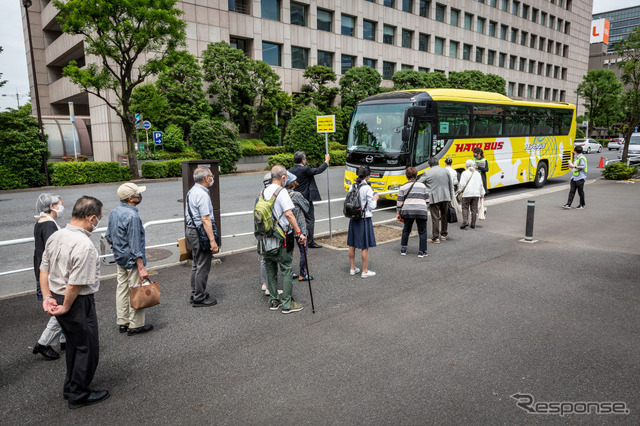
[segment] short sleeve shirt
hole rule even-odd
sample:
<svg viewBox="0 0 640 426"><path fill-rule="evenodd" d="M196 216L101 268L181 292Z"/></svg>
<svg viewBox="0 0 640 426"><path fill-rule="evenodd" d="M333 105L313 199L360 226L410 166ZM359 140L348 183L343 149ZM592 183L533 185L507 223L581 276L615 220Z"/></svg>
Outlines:
<svg viewBox="0 0 640 426"><path fill-rule="evenodd" d="M294 210L294 205L286 189L282 188L274 203L273 212L274 217L278 219L280 225L284 230L288 229L289 224L288 220L284 214L288 210ZM264 190L264 199L269 200L273 195L276 190L281 187L275 184L271 184L266 188Z"/></svg>
<svg viewBox="0 0 640 426"><path fill-rule="evenodd" d="M77 285L82 286L79 295L85 295L92 294L98 291L100 282L100 269L98 251L89 237L90 233L82 228L71 225L67 225L64 229L54 233L47 241L41 262L40 269L49 272L49 287L52 292L59 295L65 295L67 285Z"/></svg>
<svg viewBox="0 0 640 426"><path fill-rule="evenodd" d="M185 205L185 219L188 227L195 228L202 225L202 217L208 215L213 221L213 208L208 189L199 184L195 184L187 194L188 201L193 217L193 222L190 217L189 210Z"/></svg>

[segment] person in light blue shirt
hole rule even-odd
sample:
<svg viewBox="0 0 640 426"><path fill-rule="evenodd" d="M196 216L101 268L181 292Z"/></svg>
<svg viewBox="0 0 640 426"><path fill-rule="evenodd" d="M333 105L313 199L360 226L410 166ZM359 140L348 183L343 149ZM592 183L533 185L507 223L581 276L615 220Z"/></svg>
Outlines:
<svg viewBox="0 0 640 426"><path fill-rule="evenodd" d="M585 209L585 204L584 185L587 176L588 166L586 157L582 153L584 149L580 146L576 146L574 149L574 162L569 161L569 165L571 168L573 174L570 181L570 190L567 203L562 207L565 209L570 209L575 195L576 190L578 191L580 202L577 209Z"/></svg>
<svg viewBox="0 0 640 426"><path fill-rule="evenodd" d="M129 288L138 285L140 281L147 280L149 275L146 269L145 240L145 231L137 209L142 200L142 194L146 189L145 185L139 187L135 184L130 182L119 186L117 193L121 203L110 213L107 231L105 237L111 246L117 267L117 287L116 300L117 324L121 333L126 333L131 336L151 331L153 326L145 323L145 309L134 309L130 304Z"/></svg>

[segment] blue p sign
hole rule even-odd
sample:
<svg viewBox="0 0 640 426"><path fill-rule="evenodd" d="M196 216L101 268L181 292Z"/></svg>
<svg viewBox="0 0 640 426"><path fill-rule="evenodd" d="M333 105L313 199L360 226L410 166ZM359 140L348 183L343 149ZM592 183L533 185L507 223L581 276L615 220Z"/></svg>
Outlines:
<svg viewBox="0 0 640 426"><path fill-rule="evenodd" d="M162 145L162 137L163 133L159 131L154 131L153 134L153 138L155 145Z"/></svg>

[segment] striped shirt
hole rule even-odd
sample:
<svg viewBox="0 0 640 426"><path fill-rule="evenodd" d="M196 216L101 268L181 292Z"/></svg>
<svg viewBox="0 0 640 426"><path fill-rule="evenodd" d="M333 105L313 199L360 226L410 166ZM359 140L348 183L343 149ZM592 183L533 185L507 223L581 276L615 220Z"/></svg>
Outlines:
<svg viewBox="0 0 640 426"><path fill-rule="evenodd" d="M403 218L408 218L427 219L428 215L428 210L429 194L426 187L423 183L419 182L409 181L399 189L397 203L397 212L400 213Z"/></svg>

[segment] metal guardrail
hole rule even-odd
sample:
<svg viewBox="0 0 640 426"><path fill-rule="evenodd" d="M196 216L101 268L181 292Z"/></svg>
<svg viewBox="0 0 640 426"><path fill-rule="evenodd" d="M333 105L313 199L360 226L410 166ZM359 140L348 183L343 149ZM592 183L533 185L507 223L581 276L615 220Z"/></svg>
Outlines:
<svg viewBox="0 0 640 426"><path fill-rule="evenodd" d="M149 221L142 226L146 229L153 226L184 222L184 217L178 218ZM10 246L29 243L32 243L36 240L32 237L26 238L0 241L0 247ZM220 218L236 217L248 215L253 215L253 210L225 213L220 214ZM0 272L0 276L4 276L24 272L33 271L33 267L29 267L4 272ZM248 232L223 235L221 238L225 239L230 238L254 235L254 231ZM314 202L314 205L326 204L335 202L344 201L345 197L331 199ZM168 243L163 243L145 247L145 249L158 248L172 246L176 246L176 241ZM95 228L94 233L98 234L107 230L107 227ZM395 206L379 209L374 211L381 211L395 209ZM399 191L386 191L378 194L381 195L396 193ZM345 217L343 215L330 217L331 220L341 219ZM328 217L321 219L317 219L316 222L330 221ZM396 219L374 222L377 224L390 222ZM99 255L101 259L112 256L112 254Z"/></svg>
<svg viewBox="0 0 640 426"><path fill-rule="evenodd" d="M640 164L640 157L628 157L626 162L627 166L631 166L632 163L635 164L637 163ZM610 159L612 160L607 160L605 163L605 165L613 164L616 163L621 162L621 159Z"/></svg>

